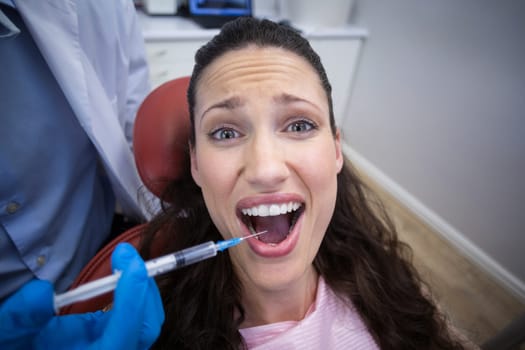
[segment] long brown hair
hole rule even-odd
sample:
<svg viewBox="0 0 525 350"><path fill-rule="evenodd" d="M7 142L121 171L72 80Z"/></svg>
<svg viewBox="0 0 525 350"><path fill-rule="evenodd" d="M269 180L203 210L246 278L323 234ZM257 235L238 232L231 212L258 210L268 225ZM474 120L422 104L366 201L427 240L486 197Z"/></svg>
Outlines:
<svg viewBox="0 0 525 350"><path fill-rule="evenodd" d="M395 228L380 202L359 178L348 160L339 175L335 211L314 262L314 266L332 290L343 300L352 302L378 345L384 349L463 349L462 345L451 337L445 321L430 298L423 291L424 285L412 265L410 248L398 240ZM161 334L154 347L160 349L238 349L246 346L238 330L245 316L241 301L241 287L227 252L210 259L157 278L165 308L166 318ZM332 130L335 136L336 128L332 109L331 88L319 57L302 36L290 28L265 20L242 18L224 25L219 34L197 52L195 65L188 92L188 98L192 127L190 141L194 146L195 138L193 126L196 87L203 70L212 62L226 52L250 45L281 47L295 53L308 61L317 72L328 99ZM192 180L188 153L184 178L170 184L162 199L170 205L163 206L163 211L148 226L144 234L143 254L147 257L153 242L163 241L164 254L210 240L222 239L208 213L200 189Z"/></svg>

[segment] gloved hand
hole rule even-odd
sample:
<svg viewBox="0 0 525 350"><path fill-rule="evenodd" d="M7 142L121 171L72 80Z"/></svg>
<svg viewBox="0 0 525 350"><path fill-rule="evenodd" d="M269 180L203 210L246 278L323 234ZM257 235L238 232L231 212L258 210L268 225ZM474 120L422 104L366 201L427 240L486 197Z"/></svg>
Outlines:
<svg viewBox="0 0 525 350"><path fill-rule="evenodd" d="M0 349L30 349L32 342L36 336L54 316L53 303L53 289L52 284L46 281L34 280L25 285L0 306Z"/></svg>
<svg viewBox="0 0 525 350"><path fill-rule="evenodd" d="M75 349L148 349L157 337L164 319L164 313L158 289L153 279L148 277L143 261L131 245L124 243L117 246L112 256L112 267L122 271L115 293L113 308L109 311L72 315L54 316L53 307L53 292L50 284L43 281L32 281L5 302L0 309L0 348L18 348Z"/></svg>

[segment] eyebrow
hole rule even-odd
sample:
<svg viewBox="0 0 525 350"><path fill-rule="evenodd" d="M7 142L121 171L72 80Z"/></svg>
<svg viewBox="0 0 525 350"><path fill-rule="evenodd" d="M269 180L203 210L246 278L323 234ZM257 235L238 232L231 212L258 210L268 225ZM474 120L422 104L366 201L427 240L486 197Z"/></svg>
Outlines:
<svg viewBox="0 0 525 350"><path fill-rule="evenodd" d="M226 99L215 104L214 104L205 110L202 114L202 118L204 117L206 113L213 109L225 109L232 110L238 107L242 107L244 105L244 101L239 97L237 96L233 96L233 97Z"/></svg>
<svg viewBox="0 0 525 350"><path fill-rule="evenodd" d="M303 102L310 103L310 102L304 99L297 96L285 93L281 93L283 94L278 95L273 98L274 101L280 104L286 104L296 102Z"/></svg>
<svg viewBox="0 0 525 350"><path fill-rule="evenodd" d="M306 103L315 108L319 110L320 108L315 104L308 100L301 98L297 96L285 93L283 93L279 95L274 97L274 101L280 104L287 104L297 102L302 102Z"/></svg>
<svg viewBox="0 0 525 350"><path fill-rule="evenodd" d="M223 109L232 110L236 108L241 107L246 103L241 97L237 96L233 96L217 103L211 106L205 110L202 114L202 119L211 109ZM283 93L273 97L274 101L279 104L288 104L296 102L303 102L308 104L312 106L317 109L320 109L317 105L307 100L291 94Z"/></svg>

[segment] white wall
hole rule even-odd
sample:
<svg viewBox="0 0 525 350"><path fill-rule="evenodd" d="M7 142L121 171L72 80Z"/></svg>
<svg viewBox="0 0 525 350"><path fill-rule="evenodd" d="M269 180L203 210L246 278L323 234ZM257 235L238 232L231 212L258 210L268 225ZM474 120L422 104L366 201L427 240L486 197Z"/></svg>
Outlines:
<svg viewBox="0 0 525 350"><path fill-rule="evenodd" d="M343 130L345 142L363 159L363 164L398 197L424 217L431 224L525 300L525 0L445 0L435 1L401 0L391 1L357 0L353 12L352 23L369 29L370 35L364 46Z"/></svg>

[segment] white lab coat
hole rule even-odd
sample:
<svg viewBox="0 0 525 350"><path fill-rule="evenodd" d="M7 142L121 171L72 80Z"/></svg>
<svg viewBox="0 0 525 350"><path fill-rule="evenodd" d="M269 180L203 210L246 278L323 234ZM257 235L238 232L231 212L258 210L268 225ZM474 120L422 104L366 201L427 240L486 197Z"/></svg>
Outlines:
<svg viewBox="0 0 525 350"><path fill-rule="evenodd" d="M150 218L145 204L151 201L151 194L147 191L144 199L139 200L139 194L145 191L137 171L130 147L133 123L137 108L150 90L144 45L132 0L14 0L17 8L23 18L43 56L63 91L77 118L98 151L123 212L129 215Z"/></svg>

